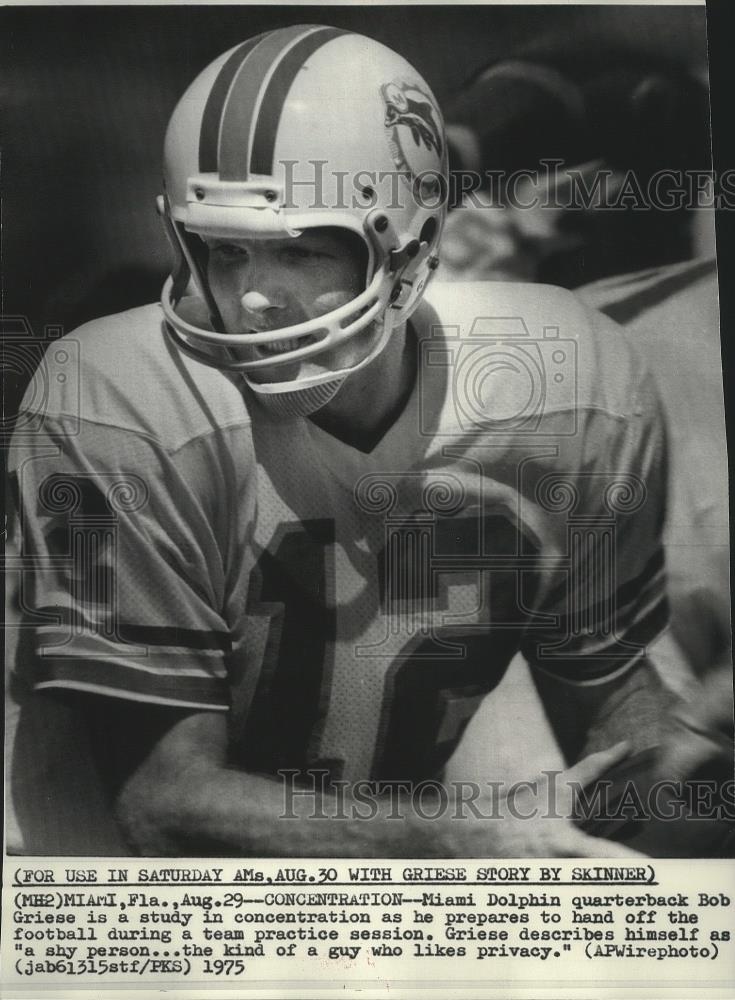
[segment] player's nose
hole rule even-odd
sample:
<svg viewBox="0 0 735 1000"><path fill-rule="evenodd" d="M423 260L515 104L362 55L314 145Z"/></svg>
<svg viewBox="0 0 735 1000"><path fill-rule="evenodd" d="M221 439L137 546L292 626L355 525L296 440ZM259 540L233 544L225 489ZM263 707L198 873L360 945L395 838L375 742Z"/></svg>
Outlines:
<svg viewBox="0 0 735 1000"><path fill-rule="evenodd" d="M254 259L243 275L243 282L240 287L240 305L247 319L257 326L266 321L266 317L269 312L282 309L286 304L288 297L286 280L275 262L268 260L256 262Z"/></svg>
<svg viewBox="0 0 735 1000"><path fill-rule="evenodd" d="M257 314L261 314L273 307L273 304L268 296L257 290L250 290L243 294L240 301L242 308L248 313Z"/></svg>
<svg viewBox="0 0 735 1000"><path fill-rule="evenodd" d="M258 288L251 285L240 297L240 307L246 325L255 331L269 329L276 323L275 316L280 315L285 303L278 290L271 290L262 287Z"/></svg>

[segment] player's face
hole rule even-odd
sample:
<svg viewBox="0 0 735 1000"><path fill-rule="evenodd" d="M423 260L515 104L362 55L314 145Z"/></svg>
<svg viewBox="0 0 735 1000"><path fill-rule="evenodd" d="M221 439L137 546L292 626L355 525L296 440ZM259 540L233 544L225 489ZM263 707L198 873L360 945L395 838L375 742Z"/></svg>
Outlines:
<svg viewBox="0 0 735 1000"><path fill-rule="evenodd" d="M291 326L325 314L354 299L365 288L366 252L357 236L334 229L314 229L294 238L257 240L208 237L208 277L210 288L228 334L248 335ZM282 366L266 366L248 373L248 377L257 382L280 382L327 370L336 370L357 363L366 354L371 342L359 337L354 342L343 345L315 358ZM277 358L278 354L315 341L315 336L274 343L239 347L235 351L239 360Z"/></svg>

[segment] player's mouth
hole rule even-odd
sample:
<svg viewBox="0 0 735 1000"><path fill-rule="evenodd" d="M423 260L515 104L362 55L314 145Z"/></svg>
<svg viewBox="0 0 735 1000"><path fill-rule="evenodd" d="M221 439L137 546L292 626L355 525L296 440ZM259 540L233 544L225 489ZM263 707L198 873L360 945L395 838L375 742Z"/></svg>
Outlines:
<svg viewBox="0 0 735 1000"><path fill-rule="evenodd" d="M261 344L256 346L255 350L258 355L262 357L271 357L290 352L315 342L316 338L310 334L305 336L274 342L270 344Z"/></svg>

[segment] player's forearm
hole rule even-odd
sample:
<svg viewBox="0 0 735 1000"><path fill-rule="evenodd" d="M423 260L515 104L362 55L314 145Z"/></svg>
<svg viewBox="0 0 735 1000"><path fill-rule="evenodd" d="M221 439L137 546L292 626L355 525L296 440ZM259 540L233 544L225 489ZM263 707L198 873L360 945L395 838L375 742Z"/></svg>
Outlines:
<svg viewBox="0 0 735 1000"><path fill-rule="evenodd" d="M658 744L661 739L663 722L670 697L649 661L643 658L632 670L620 677L592 685L578 686L540 674L537 683L545 709L558 743L568 763L572 763L624 740L628 742L633 753Z"/></svg>
<svg viewBox="0 0 735 1000"><path fill-rule="evenodd" d="M643 658L636 668L619 680L609 684L582 690L577 701L582 718L586 715L586 736L580 757L601 750L623 740L629 741L632 753L657 745L661 742L668 707L674 696L666 690L649 659Z"/></svg>
<svg viewBox="0 0 735 1000"><path fill-rule="evenodd" d="M396 808L397 803L376 797L361 801L359 810L350 801L329 795L294 794L287 782L228 769L193 766L182 772L179 780L164 787L149 786L140 778L123 792L118 803L118 817L133 846L144 855L240 854L252 856L355 857L431 857L481 855L491 850L492 831L471 828L467 820L453 821L448 814L434 820L419 817L410 807ZM498 830L498 820L488 825Z"/></svg>

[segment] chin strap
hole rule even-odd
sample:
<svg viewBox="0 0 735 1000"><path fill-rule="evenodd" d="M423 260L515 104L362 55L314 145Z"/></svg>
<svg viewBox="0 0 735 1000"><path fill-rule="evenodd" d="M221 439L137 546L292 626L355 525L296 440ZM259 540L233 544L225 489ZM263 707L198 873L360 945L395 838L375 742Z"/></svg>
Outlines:
<svg viewBox="0 0 735 1000"><path fill-rule="evenodd" d="M258 404L264 408L273 415L285 419L295 417L306 417L316 412L329 403L336 395L346 380L342 377L315 387L271 394L258 393ZM253 389L254 385L248 381L248 388Z"/></svg>

